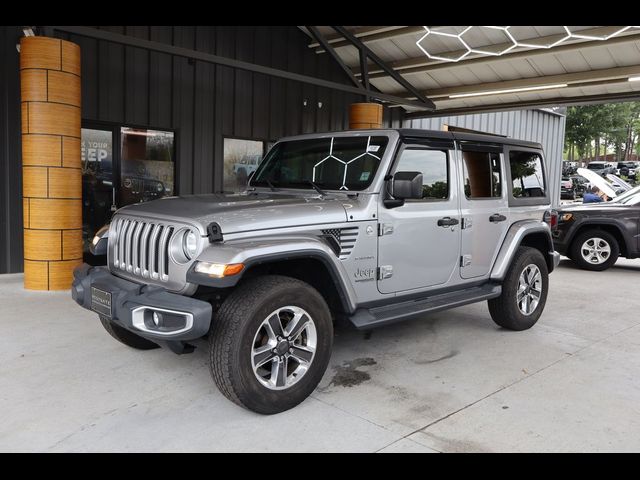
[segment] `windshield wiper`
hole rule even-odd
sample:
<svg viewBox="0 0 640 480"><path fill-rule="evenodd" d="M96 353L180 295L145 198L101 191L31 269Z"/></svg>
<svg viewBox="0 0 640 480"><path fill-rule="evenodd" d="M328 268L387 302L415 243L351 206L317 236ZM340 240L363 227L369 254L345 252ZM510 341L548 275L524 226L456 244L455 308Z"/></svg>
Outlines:
<svg viewBox="0 0 640 480"><path fill-rule="evenodd" d="M326 196L326 194L316 183L311 180L307 180L307 183L313 187L320 195L325 196Z"/></svg>

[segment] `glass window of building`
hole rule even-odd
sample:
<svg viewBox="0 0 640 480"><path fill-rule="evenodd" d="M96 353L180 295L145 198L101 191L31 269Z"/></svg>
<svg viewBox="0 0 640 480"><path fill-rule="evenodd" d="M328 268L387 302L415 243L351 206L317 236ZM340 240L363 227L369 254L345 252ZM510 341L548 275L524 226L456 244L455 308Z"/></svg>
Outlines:
<svg viewBox="0 0 640 480"><path fill-rule="evenodd" d="M174 145L174 132L145 129L121 127L121 162L119 202L119 206L153 200L175 194L174 176L175 170Z"/></svg>
<svg viewBox="0 0 640 480"><path fill-rule="evenodd" d="M264 142L260 141L229 138L224 138L223 192L240 192L246 190L249 176L256 170L264 154Z"/></svg>

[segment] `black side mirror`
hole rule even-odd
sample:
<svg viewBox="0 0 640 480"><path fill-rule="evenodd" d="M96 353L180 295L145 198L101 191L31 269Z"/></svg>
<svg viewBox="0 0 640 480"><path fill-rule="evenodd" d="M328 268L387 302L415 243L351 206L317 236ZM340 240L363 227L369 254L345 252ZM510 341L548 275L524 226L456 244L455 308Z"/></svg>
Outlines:
<svg viewBox="0 0 640 480"><path fill-rule="evenodd" d="M392 191L393 196L398 199L421 199L423 192L423 174L420 172L410 172L396 172L393 178Z"/></svg>
<svg viewBox="0 0 640 480"><path fill-rule="evenodd" d="M421 199L423 194L423 174L420 172L412 172L407 171L403 172L396 172L391 180L392 184L392 189L391 193L394 198L384 200L384 204L389 208L399 207L403 205L406 199Z"/></svg>

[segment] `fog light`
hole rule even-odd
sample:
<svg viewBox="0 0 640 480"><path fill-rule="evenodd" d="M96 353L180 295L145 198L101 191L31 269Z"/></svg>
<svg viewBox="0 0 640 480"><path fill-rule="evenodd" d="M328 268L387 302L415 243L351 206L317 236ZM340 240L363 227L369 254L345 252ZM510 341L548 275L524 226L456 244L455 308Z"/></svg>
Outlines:
<svg viewBox="0 0 640 480"><path fill-rule="evenodd" d="M194 321L194 317L192 313L145 306L140 306L132 310L131 314L133 327L144 332L148 332L159 335L165 335L169 336L185 332L193 328Z"/></svg>

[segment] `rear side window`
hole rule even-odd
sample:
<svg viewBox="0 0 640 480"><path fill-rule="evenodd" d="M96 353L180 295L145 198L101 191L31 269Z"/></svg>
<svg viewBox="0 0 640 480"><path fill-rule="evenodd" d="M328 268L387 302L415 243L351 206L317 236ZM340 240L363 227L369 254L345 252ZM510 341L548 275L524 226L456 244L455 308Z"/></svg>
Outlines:
<svg viewBox="0 0 640 480"><path fill-rule="evenodd" d="M493 152L486 152L467 150L462 151L463 165L464 187L465 196L469 199L498 198L502 197L502 186L501 175L500 154Z"/></svg>
<svg viewBox="0 0 640 480"><path fill-rule="evenodd" d="M422 200L446 200L449 196L448 159L446 151L414 148L407 148L402 152L397 166L396 171L402 171L421 172L423 176L423 187Z"/></svg>
<svg viewBox="0 0 640 480"><path fill-rule="evenodd" d="M534 152L530 152L511 150L509 154L510 167L512 180L512 194L514 198L546 197L546 188L541 155Z"/></svg>

